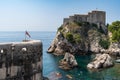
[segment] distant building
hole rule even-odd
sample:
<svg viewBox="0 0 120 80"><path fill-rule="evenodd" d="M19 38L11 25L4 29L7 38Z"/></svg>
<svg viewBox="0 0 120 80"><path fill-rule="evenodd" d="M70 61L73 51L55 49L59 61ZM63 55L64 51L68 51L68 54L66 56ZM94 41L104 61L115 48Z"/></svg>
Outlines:
<svg viewBox="0 0 120 80"><path fill-rule="evenodd" d="M99 28L101 27L105 32L106 30L106 26L105 28L106 20L106 12L105 11L101 11L95 10L91 12L90 12L87 14L76 14L72 16L69 16L69 18L64 18L63 23L67 23L72 21L81 22L86 22L93 23L98 25L98 29Z"/></svg>

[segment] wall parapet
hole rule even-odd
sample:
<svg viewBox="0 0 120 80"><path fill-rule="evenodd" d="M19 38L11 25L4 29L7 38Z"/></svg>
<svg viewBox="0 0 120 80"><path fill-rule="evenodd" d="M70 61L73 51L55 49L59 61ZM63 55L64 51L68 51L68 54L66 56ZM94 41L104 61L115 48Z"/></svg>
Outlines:
<svg viewBox="0 0 120 80"><path fill-rule="evenodd" d="M8 80L6 79L11 80L38 80L42 79L42 42L38 40L28 40L30 41L17 42L1 43L0 44L0 80Z"/></svg>

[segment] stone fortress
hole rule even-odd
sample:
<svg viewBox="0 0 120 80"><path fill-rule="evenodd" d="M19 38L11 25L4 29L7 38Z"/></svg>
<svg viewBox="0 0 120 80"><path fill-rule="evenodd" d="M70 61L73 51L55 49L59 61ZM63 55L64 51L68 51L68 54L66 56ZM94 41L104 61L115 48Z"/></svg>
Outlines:
<svg viewBox="0 0 120 80"><path fill-rule="evenodd" d="M77 22L86 22L93 23L98 25L98 28L102 27L103 30L106 31L106 26L105 28L106 20L106 12L105 11L101 11L95 10L91 12L90 12L87 14L76 14L72 16L69 16L69 18L64 18L63 22L64 24L70 22L76 21Z"/></svg>
<svg viewBox="0 0 120 80"><path fill-rule="evenodd" d="M0 43L0 80L42 80L42 42L38 40L26 40L28 41L18 42L14 42L4 43Z"/></svg>

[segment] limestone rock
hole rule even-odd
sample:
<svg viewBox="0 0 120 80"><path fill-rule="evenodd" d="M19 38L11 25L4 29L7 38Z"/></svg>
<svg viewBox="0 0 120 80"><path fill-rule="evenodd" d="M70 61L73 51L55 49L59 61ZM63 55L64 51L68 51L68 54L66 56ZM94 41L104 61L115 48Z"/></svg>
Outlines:
<svg viewBox="0 0 120 80"><path fill-rule="evenodd" d="M92 60L94 61L90 63L86 66L90 69L97 69L110 67L114 65L111 57L107 54L104 54L96 56L94 60Z"/></svg>
<svg viewBox="0 0 120 80"><path fill-rule="evenodd" d="M60 55L64 55L66 52L75 53L81 54L83 52L87 53L88 51L97 52L95 53L102 51L104 51L102 47L99 44L100 39L106 38L105 34L103 33L98 32L98 28L96 28L89 23L82 23L82 25L80 25L74 22L70 22L67 24L63 24L61 28L61 30L58 30L55 38L50 46L48 50L49 53L54 53ZM71 37L66 35L70 33L71 35ZM79 52L82 51L81 53ZM71 39L68 39L69 38Z"/></svg>
<svg viewBox="0 0 120 80"><path fill-rule="evenodd" d="M78 66L77 62L75 58L72 54L68 53L65 53L65 55L63 59L59 62L59 68L66 70L72 69L74 67Z"/></svg>
<svg viewBox="0 0 120 80"><path fill-rule="evenodd" d="M110 53L112 55L116 56L120 56L120 43L111 43L110 48L109 46L108 53Z"/></svg>
<svg viewBox="0 0 120 80"><path fill-rule="evenodd" d="M46 51L49 53L50 53L54 52L55 48L54 46L50 46L48 50Z"/></svg>
<svg viewBox="0 0 120 80"><path fill-rule="evenodd" d="M69 51L70 52L74 51L74 47L65 39L63 38L62 33L58 32L54 40L53 41L53 42L49 48L48 48L47 52L49 53L53 53L55 55L64 55L66 51L67 53Z"/></svg>

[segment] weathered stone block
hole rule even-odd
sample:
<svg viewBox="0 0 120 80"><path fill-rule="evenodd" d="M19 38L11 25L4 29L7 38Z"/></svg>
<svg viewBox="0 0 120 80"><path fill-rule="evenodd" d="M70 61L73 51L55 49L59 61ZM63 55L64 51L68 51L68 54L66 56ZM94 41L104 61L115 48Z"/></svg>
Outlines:
<svg viewBox="0 0 120 80"><path fill-rule="evenodd" d="M9 79L10 80L42 80L42 43L38 40L27 40L29 41L19 42L4 43L0 43L0 80L2 79L3 80Z"/></svg>

